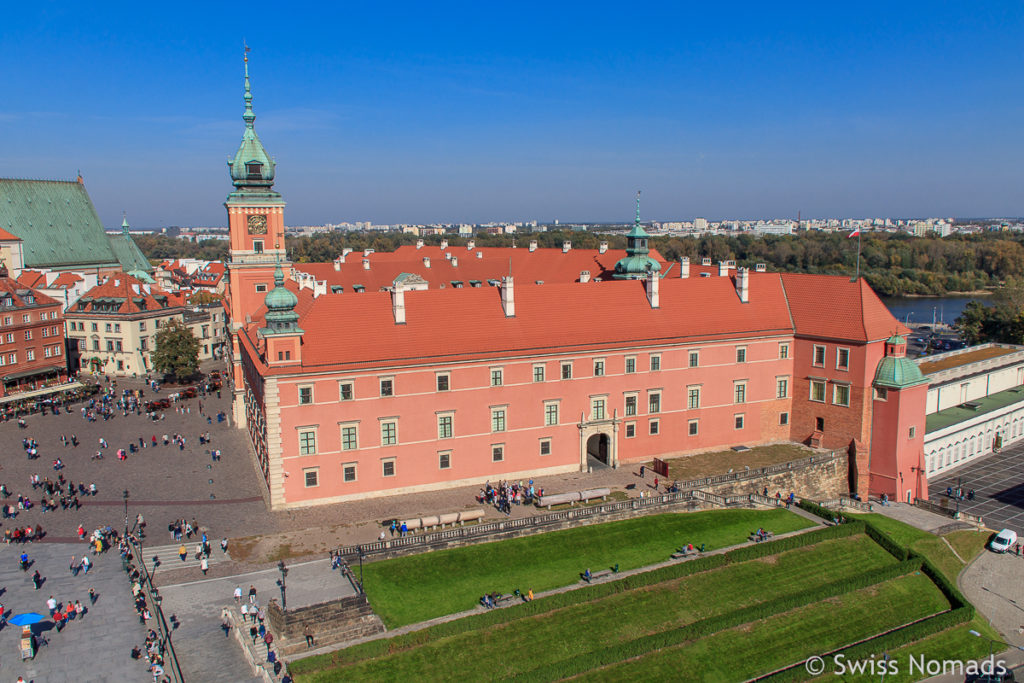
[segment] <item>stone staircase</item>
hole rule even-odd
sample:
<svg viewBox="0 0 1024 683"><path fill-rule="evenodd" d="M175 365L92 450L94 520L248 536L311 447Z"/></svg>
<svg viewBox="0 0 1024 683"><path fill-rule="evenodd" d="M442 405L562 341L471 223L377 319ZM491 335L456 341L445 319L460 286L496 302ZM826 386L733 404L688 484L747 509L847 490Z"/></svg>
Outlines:
<svg viewBox="0 0 1024 683"><path fill-rule="evenodd" d="M185 547L189 550L185 561L181 561L178 553L181 543L177 544L151 547L143 545L142 558L148 569L153 570L153 558L158 556L160 564L157 571L190 568L200 569L200 561L195 559L195 548L197 544L193 542L185 542ZM222 562L231 561L228 553L222 552L218 544L212 544L211 553L208 560L210 566Z"/></svg>
<svg viewBox="0 0 1024 683"><path fill-rule="evenodd" d="M279 652L287 657L306 651L307 647L304 632L307 625L313 625L315 642L314 647L318 648L380 633L386 630L381 620L374 612L363 594L325 603L294 609L282 610L275 598L271 600L267 608L267 617L276 639L275 644Z"/></svg>

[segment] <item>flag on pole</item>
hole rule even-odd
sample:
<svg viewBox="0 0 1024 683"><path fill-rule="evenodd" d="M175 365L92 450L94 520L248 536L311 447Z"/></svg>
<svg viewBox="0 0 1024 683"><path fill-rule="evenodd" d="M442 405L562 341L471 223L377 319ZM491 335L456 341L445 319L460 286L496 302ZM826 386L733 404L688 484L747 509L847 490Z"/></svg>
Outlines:
<svg viewBox="0 0 1024 683"><path fill-rule="evenodd" d="M851 238L859 236L861 232L859 228L858 228L848 235L848 238Z"/></svg>

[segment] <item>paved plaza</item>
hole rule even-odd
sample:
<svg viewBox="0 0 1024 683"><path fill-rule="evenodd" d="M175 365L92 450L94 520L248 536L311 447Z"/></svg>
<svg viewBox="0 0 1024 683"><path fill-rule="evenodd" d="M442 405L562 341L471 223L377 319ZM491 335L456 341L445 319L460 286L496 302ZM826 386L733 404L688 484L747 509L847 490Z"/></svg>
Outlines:
<svg viewBox="0 0 1024 683"><path fill-rule="evenodd" d="M947 488L955 489L960 485L964 493L971 489L975 490L975 500L969 501L965 498L959 502L960 510L982 517L986 527L996 530L1009 528L1017 532L1018 536L1024 537L1024 440L1001 451L971 462L953 470L929 482L929 498L939 505L944 499L950 508L954 509L958 502L946 495Z"/></svg>
<svg viewBox="0 0 1024 683"><path fill-rule="evenodd" d="M88 611L80 618L73 620L58 633L50 621L42 623L42 642L34 659L22 661L20 655L20 628L9 624L0 631L0 681L15 681L18 676L37 683L73 680L77 683L152 680L144 660L132 660L129 653L134 645L142 646L146 632L135 612L128 577L121 568L121 561L116 549L100 555L89 555L95 566L86 574L70 575L69 564L72 555L81 556L89 547L84 542L72 544L42 543L0 545L0 599L8 615L34 611L48 617L47 600L51 595L60 602L80 600ZM26 551L33 563L27 573L19 569L19 555ZM46 581L38 591L34 589L30 575L38 569ZM94 588L99 597L94 605L90 605L88 590Z"/></svg>

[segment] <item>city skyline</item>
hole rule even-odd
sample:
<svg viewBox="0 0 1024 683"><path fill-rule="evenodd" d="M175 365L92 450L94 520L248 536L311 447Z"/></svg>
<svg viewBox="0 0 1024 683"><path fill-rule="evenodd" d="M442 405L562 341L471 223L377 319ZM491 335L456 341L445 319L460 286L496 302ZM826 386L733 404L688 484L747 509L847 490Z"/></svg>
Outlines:
<svg viewBox="0 0 1024 683"><path fill-rule="evenodd" d="M644 188L644 220L812 217L1018 216L1024 213L1019 193L1023 173L1015 162L1024 148L1019 122L1023 101L1016 87L1023 70L1015 45L1024 14L1018 6L985 11L917 5L798 10L643 7L625 13L614 5L589 4L554 7L520 3L515 9L393 6L386 16L368 8L300 8L283 15L270 5L248 4L243 12L204 7L199 22L187 8L171 16L156 9L16 7L0 32L0 52L9 66L7 102L0 107L0 177L72 178L80 169L105 226L113 227L126 210L132 226L220 225L230 183L225 162L236 151L242 129L242 39L250 43L256 130L279 165L276 187L289 203L290 223L307 226L348 219L382 223L477 223L493 221L628 222L635 188Z"/></svg>

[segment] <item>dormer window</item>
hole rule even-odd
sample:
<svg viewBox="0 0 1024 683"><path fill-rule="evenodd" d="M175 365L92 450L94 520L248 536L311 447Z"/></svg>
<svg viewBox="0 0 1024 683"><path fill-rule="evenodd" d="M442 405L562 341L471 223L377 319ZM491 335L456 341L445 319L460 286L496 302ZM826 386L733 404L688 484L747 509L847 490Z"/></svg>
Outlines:
<svg viewBox="0 0 1024 683"><path fill-rule="evenodd" d="M262 178L262 163L255 161L246 162L246 169L247 179L254 180L258 180Z"/></svg>

